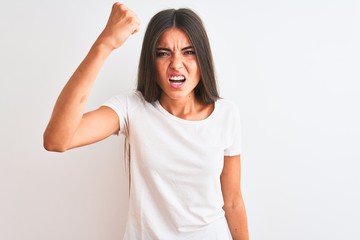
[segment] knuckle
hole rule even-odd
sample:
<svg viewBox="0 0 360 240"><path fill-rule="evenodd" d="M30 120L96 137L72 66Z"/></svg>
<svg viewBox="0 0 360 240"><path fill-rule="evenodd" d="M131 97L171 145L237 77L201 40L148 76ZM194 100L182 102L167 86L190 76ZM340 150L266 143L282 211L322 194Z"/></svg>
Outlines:
<svg viewBox="0 0 360 240"><path fill-rule="evenodd" d="M118 2L115 2L112 7L113 9L119 6L120 5L122 5Z"/></svg>
<svg viewBox="0 0 360 240"><path fill-rule="evenodd" d="M119 2L115 2L112 7L114 11L115 10L126 11L127 9L126 5L122 4Z"/></svg>
<svg viewBox="0 0 360 240"><path fill-rule="evenodd" d="M123 11L127 11L128 10L126 6L124 4L120 4L119 7L119 9Z"/></svg>

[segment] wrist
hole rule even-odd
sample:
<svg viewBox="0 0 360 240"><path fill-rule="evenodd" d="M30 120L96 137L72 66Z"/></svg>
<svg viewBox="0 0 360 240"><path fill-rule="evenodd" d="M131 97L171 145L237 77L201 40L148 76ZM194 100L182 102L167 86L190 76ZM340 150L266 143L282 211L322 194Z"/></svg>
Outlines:
<svg viewBox="0 0 360 240"><path fill-rule="evenodd" d="M93 51L97 52L97 53L102 55L106 57L111 54L111 53L115 48L110 45L112 44L110 44L105 41L103 41L99 38L98 38L93 45L91 49Z"/></svg>

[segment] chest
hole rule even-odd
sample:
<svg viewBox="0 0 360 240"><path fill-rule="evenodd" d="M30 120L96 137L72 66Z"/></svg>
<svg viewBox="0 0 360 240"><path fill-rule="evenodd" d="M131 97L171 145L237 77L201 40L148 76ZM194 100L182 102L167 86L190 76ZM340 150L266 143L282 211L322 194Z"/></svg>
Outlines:
<svg viewBox="0 0 360 240"><path fill-rule="evenodd" d="M129 140L133 155L136 155L136 160L140 166L153 171L160 172L164 172L182 177L193 175L211 176L215 175L219 176L222 170L224 157L224 151L230 143L229 134L224 131L225 126L215 121L209 121L189 123L179 122L156 113L147 110L143 110L134 113L131 117L129 128Z"/></svg>

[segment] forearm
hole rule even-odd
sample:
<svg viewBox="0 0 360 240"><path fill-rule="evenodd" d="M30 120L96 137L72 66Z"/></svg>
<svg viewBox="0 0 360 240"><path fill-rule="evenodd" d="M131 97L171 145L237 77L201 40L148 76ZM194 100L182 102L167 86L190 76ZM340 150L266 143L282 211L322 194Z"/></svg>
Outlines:
<svg viewBox="0 0 360 240"><path fill-rule="evenodd" d="M73 74L63 89L58 98L56 103L50 120L44 134L44 144L47 149L62 151L66 149L82 118L85 106L89 93L98 74L104 62L111 52L111 49L106 46L99 41L96 41L85 58Z"/></svg>
<svg viewBox="0 0 360 240"><path fill-rule="evenodd" d="M245 206L243 200L241 200L235 205L228 206L224 206L225 214L231 234L234 240L247 240L249 239L248 228L246 211Z"/></svg>
<svg viewBox="0 0 360 240"><path fill-rule="evenodd" d="M85 134L92 127L91 122L104 116L102 111L100 117L96 114L91 117L92 121L86 121L83 117L85 105L90 91L95 79L103 64L112 51L122 46L129 36L135 33L139 30L139 26L140 22L136 15L124 5L117 2L113 5L107 24L104 29L94 44L85 58L71 77L60 94L56 103L49 123L44 133L44 146L47 150L54 151L65 151L71 146L77 145L81 142L91 142L98 139L99 135L103 136L105 133L96 133L97 137L92 136L90 137ZM80 133L80 137L77 135L78 142L74 143L73 138L74 134ZM83 131L77 131L77 129L86 129Z"/></svg>

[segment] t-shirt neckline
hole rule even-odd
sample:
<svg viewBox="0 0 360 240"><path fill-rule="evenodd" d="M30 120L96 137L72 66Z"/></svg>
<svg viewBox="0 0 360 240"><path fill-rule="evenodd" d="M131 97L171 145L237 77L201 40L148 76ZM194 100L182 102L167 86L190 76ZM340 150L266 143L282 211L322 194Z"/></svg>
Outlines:
<svg viewBox="0 0 360 240"><path fill-rule="evenodd" d="M163 114L169 118L181 123L192 124L196 124L203 123L210 120L215 114L216 110L217 112L218 104L218 100L214 102L214 108L213 110L208 117L205 118L200 120L188 120L181 118L175 116L170 113L160 104L159 100L156 100L155 103L155 107Z"/></svg>

